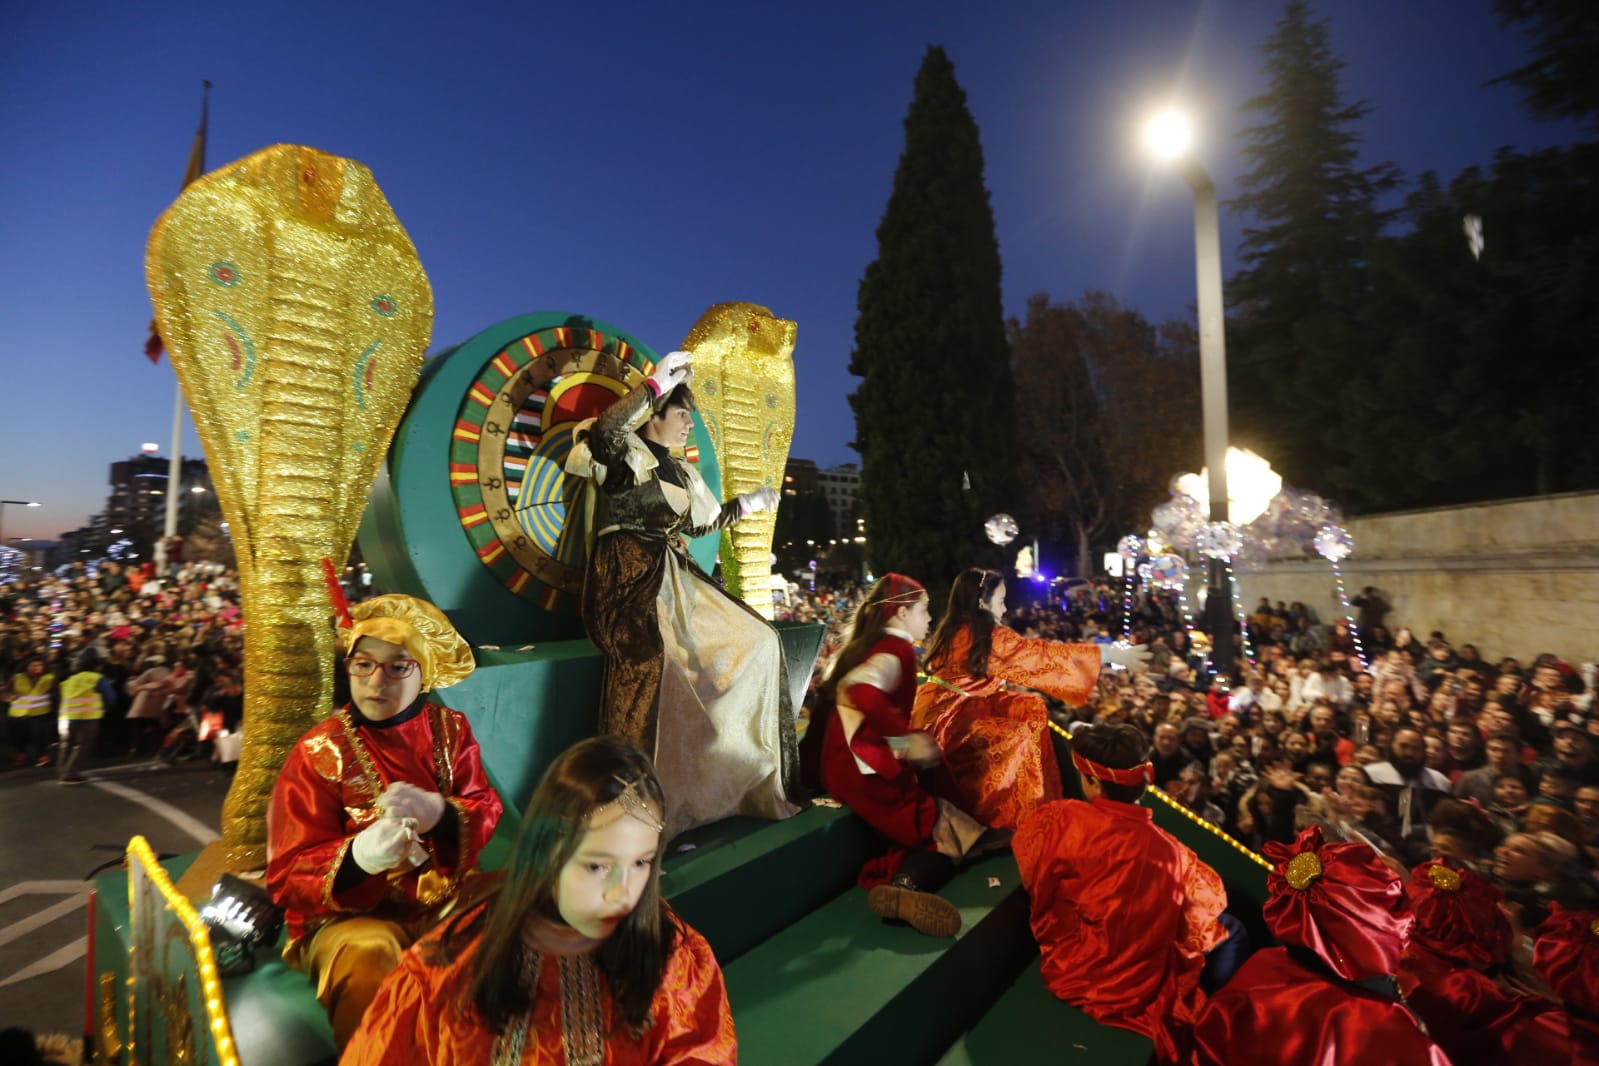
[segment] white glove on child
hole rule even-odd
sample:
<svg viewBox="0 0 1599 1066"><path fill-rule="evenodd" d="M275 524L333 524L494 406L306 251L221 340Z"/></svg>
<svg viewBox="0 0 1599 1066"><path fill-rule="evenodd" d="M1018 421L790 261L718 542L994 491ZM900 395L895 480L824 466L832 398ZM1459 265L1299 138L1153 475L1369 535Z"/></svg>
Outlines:
<svg viewBox="0 0 1599 1066"><path fill-rule="evenodd" d="M778 491L774 488L769 486L764 486L751 492L740 495L738 499L743 515L747 516L775 509L780 499Z"/></svg>
<svg viewBox="0 0 1599 1066"><path fill-rule="evenodd" d="M1123 667L1133 672L1142 672L1147 669L1152 655L1144 646L1123 644L1099 644L1102 665Z"/></svg>
<svg viewBox="0 0 1599 1066"><path fill-rule="evenodd" d="M660 395L666 395L679 385L692 378L691 355L683 351L675 351L666 355L657 363L650 380L654 382Z"/></svg>
<svg viewBox="0 0 1599 1066"><path fill-rule="evenodd" d="M388 819L413 819L418 833L427 833L436 827L444 812L446 801L440 793L428 791L408 782L399 781L391 783L376 803Z"/></svg>
<svg viewBox="0 0 1599 1066"><path fill-rule="evenodd" d="M415 831L408 825L385 817L368 826L354 837L349 853L356 865L369 874L377 874L400 867L408 861L419 844Z"/></svg>

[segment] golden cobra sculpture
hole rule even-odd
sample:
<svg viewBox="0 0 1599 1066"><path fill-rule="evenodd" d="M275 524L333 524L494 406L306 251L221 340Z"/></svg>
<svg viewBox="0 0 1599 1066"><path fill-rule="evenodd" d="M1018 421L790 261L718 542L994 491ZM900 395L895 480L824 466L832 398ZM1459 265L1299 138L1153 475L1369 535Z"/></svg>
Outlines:
<svg viewBox="0 0 1599 1066"><path fill-rule="evenodd" d="M307 147L279 144L195 180L158 220L149 239L145 269L159 328L196 425L237 557L246 634L243 744L238 771L223 806L221 854L213 847L197 866L245 871L265 865L266 811L275 776L296 739L331 710L333 631L319 560L347 558L375 476L418 378L433 319L432 291L412 243L366 166Z"/></svg>
<svg viewBox="0 0 1599 1066"><path fill-rule="evenodd" d="M792 356L797 328L794 322L777 318L766 308L751 303L731 302L711 306L688 333L682 348L693 355L695 399L718 455L724 501L767 485L781 491L795 421L795 380ZM723 534L720 557L726 587L769 620L774 616L771 592L771 553L776 524L776 509L741 520Z"/></svg>

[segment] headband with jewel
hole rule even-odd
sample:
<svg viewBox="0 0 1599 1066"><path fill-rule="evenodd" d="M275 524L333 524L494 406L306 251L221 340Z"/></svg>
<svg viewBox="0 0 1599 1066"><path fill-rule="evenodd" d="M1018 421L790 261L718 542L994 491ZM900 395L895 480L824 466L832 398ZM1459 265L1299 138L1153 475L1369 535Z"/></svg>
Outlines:
<svg viewBox="0 0 1599 1066"><path fill-rule="evenodd" d="M886 620L895 608L913 604L926 594L923 586L914 579L900 573L887 573L881 580L884 596L879 602L882 617Z"/></svg>
<svg viewBox="0 0 1599 1066"><path fill-rule="evenodd" d="M588 815L588 820L592 821L595 816L612 809L619 809L625 816L630 817L659 833L665 831L665 825L651 808L648 798L642 794L641 787L644 782L641 777L629 781L617 775L612 779L624 786L622 791L613 799L594 808Z"/></svg>

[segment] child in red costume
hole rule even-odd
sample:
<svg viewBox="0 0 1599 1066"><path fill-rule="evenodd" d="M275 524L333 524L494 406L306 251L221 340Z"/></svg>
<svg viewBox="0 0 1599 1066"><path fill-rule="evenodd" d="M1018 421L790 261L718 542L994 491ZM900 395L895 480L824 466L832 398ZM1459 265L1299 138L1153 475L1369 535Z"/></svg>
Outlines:
<svg viewBox="0 0 1599 1066"><path fill-rule="evenodd" d="M819 769L822 787L884 836L889 850L863 867L858 882L869 891L870 907L885 918L903 920L927 935L954 936L961 924L957 907L934 893L953 873L955 864L1008 845L1009 830L988 830L955 804L956 791L935 741L927 733L911 729L910 716L917 683L916 642L925 637L930 623L927 593L917 581L899 574L888 574L874 585L857 609L849 634L820 691L821 698L807 735L809 752L820 739Z"/></svg>
<svg viewBox="0 0 1599 1066"><path fill-rule="evenodd" d="M1226 987L1215 993L1194 1027L1195 1066L1278 1066L1285 1063L1314 1063L1320 1066L1361 1066L1372 1063L1402 1063L1420 1066L1448 1066L1450 1061L1402 1001L1394 977L1415 921L1401 880L1365 842L1324 844L1319 825L1303 830L1293 844L1266 843L1265 855L1276 864L1267 879L1270 896L1262 911L1269 930L1285 946L1262 949L1249 959Z"/></svg>
<svg viewBox="0 0 1599 1066"><path fill-rule="evenodd" d="M1042 975L1051 992L1103 1023L1150 1036L1161 1062L1179 1062L1187 1031L1206 999L1199 986L1206 954L1229 937L1219 918L1227 905L1222 879L1189 849L1152 823L1152 811L1137 804L1152 776L1144 735L1134 725L1114 724L1082 730L1073 735L1073 761L1088 801L1066 800L1045 804L1023 820L1013 844L1023 883L1032 899L1031 926L1043 954Z"/></svg>

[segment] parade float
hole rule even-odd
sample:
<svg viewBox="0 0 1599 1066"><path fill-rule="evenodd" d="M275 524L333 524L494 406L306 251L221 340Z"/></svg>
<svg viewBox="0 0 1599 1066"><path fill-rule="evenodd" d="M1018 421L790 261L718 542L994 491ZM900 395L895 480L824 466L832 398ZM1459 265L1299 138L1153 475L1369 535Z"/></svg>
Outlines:
<svg viewBox="0 0 1599 1066"><path fill-rule="evenodd" d="M277 145L194 181L154 227L146 267L159 325L199 432L236 550L246 619L245 746L222 816L222 840L199 854L160 861L141 837L130 843L126 870L101 876L91 906L85 1033L97 1062L269 1066L333 1062L332 1033L308 978L280 961L277 928L231 888L264 866L265 809L276 771L298 736L332 710L333 630L319 563L346 557L356 536L379 586L435 602L474 647L479 669L435 698L468 716L507 812L482 860L490 870L502 863L520 811L553 756L595 730L600 660L575 614L586 526L563 470L575 427L648 376L656 352L623 330L580 314L518 315L423 360L431 338L432 292L412 245L365 166L308 148ZM963 913L960 936L940 941L884 924L863 905L854 877L876 846L867 827L847 811L819 805L778 823L737 817L689 831L671 843L661 888L678 913L708 938L725 972L744 1063L988 1063L1076 1057L1141 1064L1151 1053L1147 1039L1094 1023L1044 989L1015 863L1007 854L972 863L943 892ZM688 457L722 498L780 483L794 421L794 325L751 303L716 304L686 332L700 404ZM1154 818L1219 871L1240 914L1260 942L1265 862L1153 789ZM769 564L774 515L692 544L694 557L770 615ZM779 626L797 707L822 641L820 626Z"/></svg>

